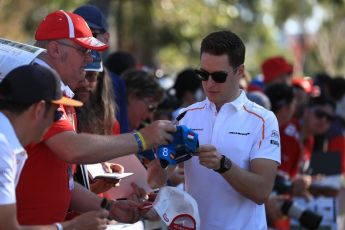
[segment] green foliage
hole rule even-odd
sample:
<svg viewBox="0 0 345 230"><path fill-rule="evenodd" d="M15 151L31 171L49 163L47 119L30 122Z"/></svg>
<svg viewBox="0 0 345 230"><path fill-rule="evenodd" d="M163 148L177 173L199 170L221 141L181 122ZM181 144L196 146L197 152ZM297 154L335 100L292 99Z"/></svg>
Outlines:
<svg viewBox="0 0 345 230"><path fill-rule="evenodd" d="M284 32L283 27L288 19L293 19L301 25L312 15L316 5L326 12L320 31L327 34L337 33L337 22L342 20L345 15L345 5L343 0L259 0L255 1L251 0L88 0L77 0L73 1L67 0L0 0L0 20L2 25L0 29L0 36L24 42L32 40L35 29L44 16L50 12L60 9L71 11L76 7L87 2L98 5L114 22L115 27L111 27L112 37L116 36L116 44L110 44L117 49L132 52L142 64L155 68L161 67L168 73L175 73L188 66L194 67L199 65L199 48L201 40L206 34L216 30L229 29L235 32L244 40L247 49L246 56L246 66L252 75L259 73L261 62L266 58L273 55L283 55L292 61L294 59L289 40ZM345 70L345 60L344 55L345 47L329 42L328 46L336 50L333 63L325 63L325 57L321 58L318 44L322 36L317 34L305 50L304 72L308 74L325 69L338 74Z"/></svg>

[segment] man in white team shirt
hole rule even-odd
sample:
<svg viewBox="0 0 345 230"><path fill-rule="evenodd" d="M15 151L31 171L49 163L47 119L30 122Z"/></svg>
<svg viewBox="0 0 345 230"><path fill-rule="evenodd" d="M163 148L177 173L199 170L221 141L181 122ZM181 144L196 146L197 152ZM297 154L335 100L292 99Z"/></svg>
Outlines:
<svg viewBox="0 0 345 230"><path fill-rule="evenodd" d="M60 113L57 111L58 105L81 106L81 102L63 97L62 96L59 77L49 69L38 65L25 65L17 68L11 71L3 80L0 84L0 223L1 229L38 229L38 226L25 227L18 224L16 212L16 199L15 188L19 179L21 171L27 158L27 153L23 147L33 141L39 141L42 137L46 130L50 127L54 120L59 119ZM40 226L39 229L45 230L62 228L66 229L105 229L108 212L103 210L86 213L71 221L67 221L58 225L52 225Z"/></svg>
<svg viewBox="0 0 345 230"><path fill-rule="evenodd" d="M280 163L280 138L277 120L273 113L247 99L245 92L239 89L239 80L244 74L244 69L245 46L239 37L230 31L218 31L210 34L203 39L201 46L201 68L195 71L202 82L203 89L207 97L204 101L196 103L180 111L188 111L180 121L179 125L185 125L198 133L200 146L197 151L197 155L189 160L184 162L186 191L196 200L198 205L202 230L216 229L237 230L242 229L255 230L267 229L264 204L272 190L278 167ZM166 173L159 173L159 161L155 160L156 168L150 172L150 178L153 177L151 186L161 185Z"/></svg>

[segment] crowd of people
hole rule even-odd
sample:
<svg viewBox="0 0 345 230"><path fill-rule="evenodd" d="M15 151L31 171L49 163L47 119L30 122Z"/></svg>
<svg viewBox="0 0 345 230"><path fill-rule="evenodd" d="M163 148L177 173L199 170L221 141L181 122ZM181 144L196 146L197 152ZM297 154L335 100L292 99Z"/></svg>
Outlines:
<svg viewBox="0 0 345 230"><path fill-rule="evenodd" d="M86 165L100 163L106 172L124 173L127 168L115 162L118 157L134 155L147 170L147 182L153 189L168 185L181 187L196 200L199 208L201 229L256 229L279 228L278 221L286 217L280 207L281 201L297 197L310 199L314 196L329 195L329 191L314 190L313 182L321 179L319 175L310 175L309 166L314 152L337 153L341 160L341 173L345 173L345 79L339 76L333 78L325 74L313 78L294 76L293 66L283 57L275 56L264 60L261 67L263 79L249 79L245 64L245 45L238 35L228 30L212 32L202 40L200 48L200 68L190 67L180 71L171 90L164 90L153 72L140 68L133 55L122 51L113 52L103 62L101 53L109 47L109 28L105 17L99 9L92 5L82 5L72 13L60 10L48 14L40 23L36 29L34 45L45 49L31 64L14 68L0 83L0 227L6 229L105 229L111 220L123 223L134 223L144 218L157 219L153 211L139 208L148 198L147 192L137 184L132 185L133 192L125 199L112 199L108 192L121 186L121 180L107 179L90 180ZM177 124L186 126L198 134L199 146L193 157L185 162L163 168L155 152L158 146L171 143ZM282 195L275 192L277 180L291 181L291 191ZM183 117L177 123L176 118L183 113ZM338 196L337 191L330 196Z"/></svg>

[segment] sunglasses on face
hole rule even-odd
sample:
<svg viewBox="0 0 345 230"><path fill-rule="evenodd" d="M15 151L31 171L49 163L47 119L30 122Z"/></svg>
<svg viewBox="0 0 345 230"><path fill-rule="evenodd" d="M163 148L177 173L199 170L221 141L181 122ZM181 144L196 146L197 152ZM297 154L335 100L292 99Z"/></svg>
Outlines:
<svg viewBox="0 0 345 230"><path fill-rule="evenodd" d="M157 110L157 106L156 106L148 101L146 100L142 100L144 101L149 112L152 113L156 111Z"/></svg>
<svg viewBox="0 0 345 230"><path fill-rule="evenodd" d="M93 37L97 37L98 35L102 35L106 33L106 31L104 30L92 30Z"/></svg>
<svg viewBox="0 0 345 230"><path fill-rule="evenodd" d="M216 71L211 73L205 70L201 69L194 70L194 71L198 78L202 81L208 81L210 75L212 79L212 80L217 83L223 83L225 82L228 75L228 72L224 71Z"/></svg>
<svg viewBox="0 0 345 230"><path fill-rule="evenodd" d="M319 119L320 119L327 118L325 119L329 122L332 122L334 120L334 116L327 113L321 110L314 110L314 115Z"/></svg>
<svg viewBox="0 0 345 230"><path fill-rule="evenodd" d="M89 49L82 47L78 47L65 43L58 41L57 42L58 44L72 48L76 50L82 54L86 56L86 55L90 55L91 53L91 49Z"/></svg>
<svg viewBox="0 0 345 230"><path fill-rule="evenodd" d="M93 83L91 82L96 82L98 78L98 73L96 72L87 72L85 76L85 78L88 82Z"/></svg>
<svg viewBox="0 0 345 230"><path fill-rule="evenodd" d="M54 111L54 122L55 122L61 119L63 115L63 112L58 110L58 109Z"/></svg>

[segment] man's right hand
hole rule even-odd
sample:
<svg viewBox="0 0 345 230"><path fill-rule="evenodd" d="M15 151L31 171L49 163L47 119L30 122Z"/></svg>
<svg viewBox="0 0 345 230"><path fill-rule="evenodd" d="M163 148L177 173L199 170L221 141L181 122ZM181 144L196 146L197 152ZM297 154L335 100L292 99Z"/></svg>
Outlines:
<svg viewBox="0 0 345 230"><path fill-rule="evenodd" d="M172 124L172 122L165 120L158 120L160 121L155 121L149 125L144 128L140 130L140 132L144 138L147 146L147 149L155 148L159 145L165 145L170 143L173 139L172 133L176 132L176 126Z"/></svg>
<svg viewBox="0 0 345 230"><path fill-rule="evenodd" d="M106 210L101 210L95 211L91 211L80 215L68 222L63 223L63 229L66 230L73 230L102 230L106 229L107 225L107 218L109 214L110 213Z"/></svg>

